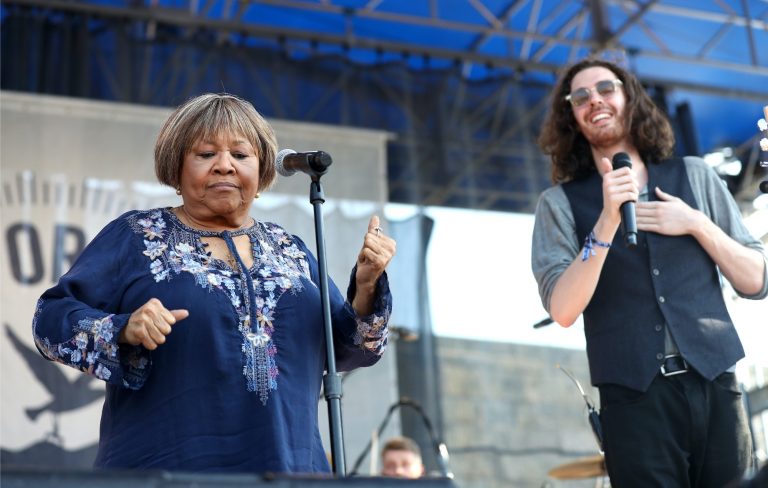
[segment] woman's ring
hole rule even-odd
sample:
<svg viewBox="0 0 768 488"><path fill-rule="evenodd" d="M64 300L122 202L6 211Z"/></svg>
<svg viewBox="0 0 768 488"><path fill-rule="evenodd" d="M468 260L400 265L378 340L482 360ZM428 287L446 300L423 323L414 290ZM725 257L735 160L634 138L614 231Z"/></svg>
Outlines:
<svg viewBox="0 0 768 488"><path fill-rule="evenodd" d="M375 230L375 234L377 237L379 236L382 229L381 227L375 227L374 230Z"/></svg>

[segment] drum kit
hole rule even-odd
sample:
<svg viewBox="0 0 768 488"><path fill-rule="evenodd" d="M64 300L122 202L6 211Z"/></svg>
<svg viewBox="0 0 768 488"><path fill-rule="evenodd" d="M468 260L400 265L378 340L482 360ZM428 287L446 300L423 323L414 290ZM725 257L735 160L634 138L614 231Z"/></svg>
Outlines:
<svg viewBox="0 0 768 488"><path fill-rule="evenodd" d="M588 416L588 420L593 432L600 454L579 459L557 466L549 471L548 474L551 478L563 480L576 480L592 478L596 479L596 488L609 488L610 484L605 464L604 455L602 449L602 431L598 411L593 402L584 391L580 383L572 373L558 364L556 367L566 374L575 384L584 400L587 408Z"/></svg>
<svg viewBox="0 0 768 488"><path fill-rule="evenodd" d="M583 479L596 478L596 488L608 488L610 485L607 476L607 472L605 467L604 456L601 454L575 460L558 466L550 470L547 475L552 478L562 480L578 480Z"/></svg>

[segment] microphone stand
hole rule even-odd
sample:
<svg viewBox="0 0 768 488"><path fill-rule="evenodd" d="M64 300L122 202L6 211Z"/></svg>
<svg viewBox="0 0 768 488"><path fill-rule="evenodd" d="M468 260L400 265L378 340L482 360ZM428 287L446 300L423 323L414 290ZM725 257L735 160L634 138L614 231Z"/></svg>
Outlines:
<svg viewBox="0 0 768 488"><path fill-rule="evenodd" d="M422 420L428 433L434 451L436 455L436 460L442 476L452 479L454 477L453 473L449 470L448 465L449 456L447 448L444 442L438 441L431 422L429 418L419 404L407 398L401 398L400 403L404 406L408 406L415 410L418 413Z"/></svg>
<svg viewBox="0 0 768 488"><path fill-rule="evenodd" d="M343 435L341 414L342 381L341 374L337 372L331 318L327 266L323 229L322 209L321 205L325 202L324 193L320 180L321 174L311 174L310 201L314 210L314 219L316 238L317 255L320 281L319 286L321 298L326 346L326 355L327 365L323 380L323 389L329 412L329 428L332 466L334 474L339 477L344 477L346 473L345 465Z"/></svg>
<svg viewBox="0 0 768 488"><path fill-rule="evenodd" d="M377 437L380 437L387 425L393 412L401 406L401 402L399 401L390 406L384 418L380 424L377 430ZM372 439L369 439L365 447L357 459L354 465L350 474L352 475L356 475L358 469L362 463L366 454L369 452L372 446Z"/></svg>
<svg viewBox="0 0 768 488"><path fill-rule="evenodd" d="M377 430L377 437L380 438L390 419L393 412L400 407L407 406L412 408L418 413L424 424L433 447L440 470L442 476L452 479L454 476L448 467L449 454L445 443L439 442L435 434L431 422L419 404L412 400L406 397L402 397L397 402L391 405ZM373 440L369 440L365 447L357 459L352 469L351 475L355 475L366 455L371 449ZM377 455L374 452L370 455Z"/></svg>

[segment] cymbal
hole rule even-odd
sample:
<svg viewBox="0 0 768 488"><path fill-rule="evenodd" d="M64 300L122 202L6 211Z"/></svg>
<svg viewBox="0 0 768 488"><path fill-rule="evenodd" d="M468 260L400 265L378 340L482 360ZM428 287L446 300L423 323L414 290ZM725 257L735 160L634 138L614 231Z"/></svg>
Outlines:
<svg viewBox="0 0 768 488"><path fill-rule="evenodd" d="M549 476L556 479L578 479L598 477L607 475L603 455L597 455L576 460L572 462L566 463L551 469L548 473Z"/></svg>

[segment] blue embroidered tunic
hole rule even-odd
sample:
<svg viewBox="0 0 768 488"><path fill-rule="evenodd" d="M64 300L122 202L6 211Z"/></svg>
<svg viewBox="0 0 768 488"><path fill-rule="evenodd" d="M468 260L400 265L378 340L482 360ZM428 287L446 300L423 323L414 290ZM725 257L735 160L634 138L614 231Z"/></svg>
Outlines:
<svg viewBox="0 0 768 488"><path fill-rule="evenodd" d="M317 404L326 358L317 262L303 242L273 223L256 222L251 228L221 233L200 231L186 226L167 208L130 212L109 223L89 244L68 273L39 299L33 323L34 342L47 359L70 365L107 382L96 467L110 467L198 471L325 473L330 470L317 427ZM352 278L346 300L331 281L329 287L337 368L340 372L376 363L386 347L391 298L385 273L378 283L373 314L359 318L350 304L355 292ZM116 341L132 313L152 298L158 298L167 309L188 309L190 316L174 325L166 342L153 351ZM245 276L224 262L210 256L201 237L219 236L230 242L232 237L244 234L251 239L254 264Z"/></svg>

